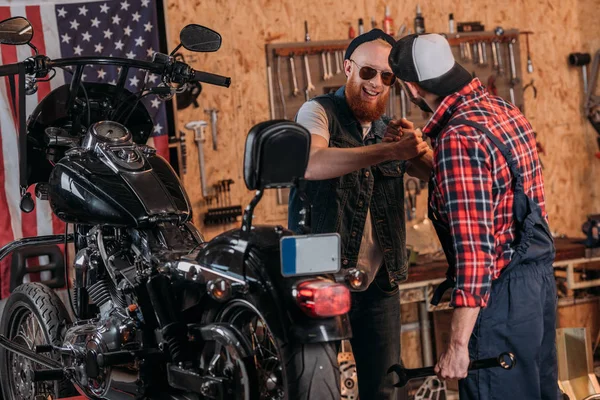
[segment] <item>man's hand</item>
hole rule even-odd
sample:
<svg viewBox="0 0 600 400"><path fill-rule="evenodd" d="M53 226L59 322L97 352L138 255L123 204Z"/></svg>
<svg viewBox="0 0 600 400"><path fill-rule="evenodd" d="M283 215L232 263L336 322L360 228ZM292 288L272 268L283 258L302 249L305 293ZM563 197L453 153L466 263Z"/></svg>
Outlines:
<svg viewBox="0 0 600 400"><path fill-rule="evenodd" d="M391 142L395 140L400 140L405 130L414 130L414 124L410 121L404 118L398 120L391 120L388 125L385 132L383 142ZM422 138L422 134L420 130L417 130L419 136Z"/></svg>
<svg viewBox="0 0 600 400"><path fill-rule="evenodd" d="M414 124L406 119L399 120L392 120L388 125L382 142L390 143L391 158L398 160L408 160L417 157L419 157L426 153L429 149L428 145L422 140L422 132L418 129L414 129Z"/></svg>
<svg viewBox="0 0 600 400"><path fill-rule="evenodd" d="M447 379L462 379L467 377L470 361L468 349L468 346L456 346L450 345L445 352L442 353L434 369L434 371L440 379L444 380Z"/></svg>

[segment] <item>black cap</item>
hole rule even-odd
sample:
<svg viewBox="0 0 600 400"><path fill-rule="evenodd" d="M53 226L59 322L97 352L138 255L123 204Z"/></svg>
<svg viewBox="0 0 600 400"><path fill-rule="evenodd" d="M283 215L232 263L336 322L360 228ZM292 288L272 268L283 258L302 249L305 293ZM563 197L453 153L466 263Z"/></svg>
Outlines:
<svg viewBox="0 0 600 400"><path fill-rule="evenodd" d="M450 45L444 36L437 34L412 34L399 39L390 51L389 64L396 77L403 81L416 83L429 92L442 96L446 96L458 91L471 82L472 78L470 73L455 61Z"/></svg>
<svg viewBox="0 0 600 400"><path fill-rule="evenodd" d="M360 35L353 39L349 45L346 51L345 55L345 59L349 59L358 46L362 44L380 39L384 40L392 46L396 43L395 39L391 36L387 34L380 29L373 29L366 33Z"/></svg>

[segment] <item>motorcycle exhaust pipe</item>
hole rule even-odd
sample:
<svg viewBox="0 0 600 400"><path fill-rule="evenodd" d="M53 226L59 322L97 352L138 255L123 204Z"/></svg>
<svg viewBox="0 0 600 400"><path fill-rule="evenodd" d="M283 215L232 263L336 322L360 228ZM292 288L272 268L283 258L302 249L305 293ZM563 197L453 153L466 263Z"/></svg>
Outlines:
<svg viewBox="0 0 600 400"><path fill-rule="evenodd" d="M0 261L10 254L14 251L19 249L23 247L31 246L44 245L54 245L63 244L65 240L65 235L47 235L45 236L41 236L35 237L25 238L11 242L0 248ZM67 242L69 243L73 242L74 238L73 234L67 234Z"/></svg>
<svg viewBox="0 0 600 400"><path fill-rule="evenodd" d="M436 375L434 371L434 367L430 367L411 369L404 368L399 364L395 364L388 369L387 373L395 372L400 380L393 386L398 387L403 387L412 379L421 378ZM516 359L513 353L507 352L503 352L498 357L480 360L471 361L469 367L469 371L480 369L498 367L508 370L513 368L516 364Z"/></svg>
<svg viewBox="0 0 600 400"><path fill-rule="evenodd" d="M48 357L36 353L28 348L15 343L10 340L3 335L0 334L0 346L7 350L29 359L46 367L52 369L63 369L62 365L60 362Z"/></svg>

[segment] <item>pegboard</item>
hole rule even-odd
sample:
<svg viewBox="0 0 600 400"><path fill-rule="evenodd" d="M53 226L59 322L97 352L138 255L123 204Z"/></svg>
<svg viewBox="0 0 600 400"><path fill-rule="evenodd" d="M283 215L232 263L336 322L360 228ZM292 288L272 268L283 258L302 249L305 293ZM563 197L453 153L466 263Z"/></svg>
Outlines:
<svg viewBox="0 0 600 400"><path fill-rule="evenodd" d="M346 78L343 71L343 59L338 72L335 57L337 51L342 55L351 40L335 40L286 43L273 43L266 45L267 69L271 118L293 120L300 107L307 99L305 93L308 83L304 57L307 57L308 65L315 90L310 92L309 98L335 90L346 83ZM500 36L492 32L478 32L445 34L451 46L455 58L458 62L487 86L491 75L495 76L495 86L499 96L510 102L510 84L509 41L514 41L513 48L516 78L513 86L516 105L524 112L523 89L523 79L521 75L520 36L519 30L507 30ZM391 90L386 115L396 118L405 117L415 123L415 126L424 127L432 114L422 112L418 107L409 102L407 97L402 101L403 93L400 85L396 84ZM479 42L486 44L487 64L483 65L465 60L463 56L463 46L471 46L470 52L473 57ZM494 41L499 42L500 55L504 68L504 73L500 75L492 67L492 46ZM322 52L330 53L332 76L328 79L324 79L328 68L323 65ZM294 83L290 59L293 59L298 91L294 96Z"/></svg>

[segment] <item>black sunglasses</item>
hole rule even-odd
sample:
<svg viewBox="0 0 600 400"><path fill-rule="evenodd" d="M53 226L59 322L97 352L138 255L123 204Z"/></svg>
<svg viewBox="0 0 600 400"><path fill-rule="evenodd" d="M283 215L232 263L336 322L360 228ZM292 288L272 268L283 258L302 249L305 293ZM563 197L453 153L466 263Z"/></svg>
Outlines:
<svg viewBox="0 0 600 400"><path fill-rule="evenodd" d="M367 81L372 79L376 76L378 72L381 74L381 79L383 84L389 86L393 85L396 79L395 75L392 72L386 71L381 72L371 67L365 66L361 66L354 61L355 60L349 59L359 67L359 74L360 78Z"/></svg>

